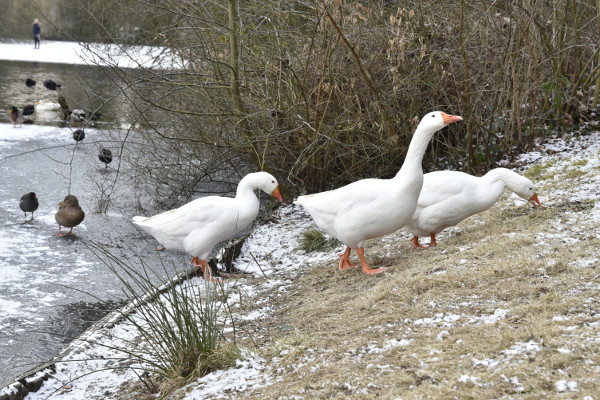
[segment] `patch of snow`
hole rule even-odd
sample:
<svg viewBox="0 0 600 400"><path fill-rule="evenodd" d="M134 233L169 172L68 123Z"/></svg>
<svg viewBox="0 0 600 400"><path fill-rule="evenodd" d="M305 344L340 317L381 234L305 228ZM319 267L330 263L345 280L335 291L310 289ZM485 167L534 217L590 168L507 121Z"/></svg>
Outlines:
<svg viewBox="0 0 600 400"><path fill-rule="evenodd" d="M484 324L492 324L497 322L505 318L508 312L508 310L500 309L496 309L492 315L482 317L481 319Z"/></svg>
<svg viewBox="0 0 600 400"><path fill-rule="evenodd" d="M503 351L502 353L506 355L511 356L527 353L533 353L541 351L540 344L533 341L526 342L518 342L509 349Z"/></svg>
<svg viewBox="0 0 600 400"><path fill-rule="evenodd" d="M499 360L493 359L485 359L481 360L474 358L472 358L472 362L474 366L478 366L493 367L499 364L500 362Z"/></svg>
<svg viewBox="0 0 600 400"><path fill-rule="evenodd" d="M458 380L459 382L464 383L470 382L474 384L478 385L479 383L480 378L464 374L465 375L461 375Z"/></svg>
<svg viewBox="0 0 600 400"><path fill-rule="evenodd" d="M518 377L514 376L509 378L502 374L501 377L505 382L508 382L514 385L514 390L517 392L523 392L526 390L525 389L519 380Z"/></svg>
<svg viewBox="0 0 600 400"><path fill-rule="evenodd" d="M578 329L578 326L573 325L573 326L566 327L565 330L565 331L570 332L575 330Z"/></svg>
<svg viewBox="0 0 600 400"><path fill-rule="evenodd" d="M555 385L556 390L560 393L568 391L576 391L578 386L578 382L572 381L561 380L555 383Z"/></svg>
<svg viewBox="0 0 600 400"><path fill-rule="evenodd" d="M265 360L254 354L246 354L243 361L238 359L236 367L225 370L216 371L201 378L194 383L194 389L187 394L186 398L195 399L201 399L207 396L213 396L213 398L228 398L231 393L241 393L254 387L267 385L269 381L268 376L263 376L263 372L265 368Z"/></svg>
<svg viewBox="0 0 600 400"><path fill-rule="evenodd" d="M85 43L62 41L43 41L39 49L33 49L30 42L10 41L12 42L0 42L0 60L17 61L24 61L68 64L113 66L121 68L162 68L177 69L182 67L180 61L170 53L168 49L163 47L143 46L128 46L115 44Z"/></svg>
<svg viewBox="0 0 600 400"><path fill-rule="evenodd" d="M393 339L389 339L391 340L386 340L384 343L384 349L387 349L396 347L401 346L409 346L412 341L412 339L402 339L398 341L399 340Z"/></svg>
<svg viewBox="0 0 600 400"><path fill-rule="evenodd" d="M565 348L558 348L557 350L559 353L566 354L572 353L573 352L569 349Z"/></svg>

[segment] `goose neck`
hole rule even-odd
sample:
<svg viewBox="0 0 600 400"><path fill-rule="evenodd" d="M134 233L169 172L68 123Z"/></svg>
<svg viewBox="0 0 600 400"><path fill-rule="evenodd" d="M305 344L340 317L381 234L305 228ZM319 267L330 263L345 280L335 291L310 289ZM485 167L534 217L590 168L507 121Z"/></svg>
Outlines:
<svg viewBox="0 0 600 400"><path fill-rule="evenodd" d="M403 170L406 171L418 169L422 171L422 160L430 140L437 129L430 129L419 127L417 127L409 146L405 160L398 174L399 175Z"/></svg>
<svg viewBox="0 0 600 400"><path fill-rule="evenodd" d="M482 177L491 183L493 182L497 182L501 183L504 187L511 187L514 180L515 173L509 169L503 168L498 168L491 170Z"/></svg>

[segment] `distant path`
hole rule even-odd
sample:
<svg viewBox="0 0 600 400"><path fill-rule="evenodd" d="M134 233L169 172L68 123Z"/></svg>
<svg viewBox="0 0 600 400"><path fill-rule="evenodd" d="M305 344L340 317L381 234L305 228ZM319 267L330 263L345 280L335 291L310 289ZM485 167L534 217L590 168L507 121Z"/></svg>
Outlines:
<svg viewBox="0 0 600 400"><path fill-rule="evenodd" d="M77 42L47 41L42 40L39 49L33 49L33 40L29 42L14 41L10 42L0 42L0 60L13 61L24 61L65 64L110 66L122 68L162 68L177 69L182 67L166 48L151 46L130 46L124 47L113 44L102 44L94 43L82 44Z"/></svg>

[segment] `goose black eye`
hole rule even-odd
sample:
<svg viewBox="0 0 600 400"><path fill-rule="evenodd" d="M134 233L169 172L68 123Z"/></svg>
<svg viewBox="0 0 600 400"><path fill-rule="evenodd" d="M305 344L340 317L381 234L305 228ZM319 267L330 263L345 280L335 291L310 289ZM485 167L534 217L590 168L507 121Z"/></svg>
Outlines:
<svg viewBox="0 0 600 400"><path fill-rule="evenodd" d="M531 188L529 188L529 190L534 190Z"/></svg>
<svg viewBox="0 0 600 400"><path fill-rule="evenodd" d="M432 118L435 118L437 116L434 114L433 113Z"/></svg>

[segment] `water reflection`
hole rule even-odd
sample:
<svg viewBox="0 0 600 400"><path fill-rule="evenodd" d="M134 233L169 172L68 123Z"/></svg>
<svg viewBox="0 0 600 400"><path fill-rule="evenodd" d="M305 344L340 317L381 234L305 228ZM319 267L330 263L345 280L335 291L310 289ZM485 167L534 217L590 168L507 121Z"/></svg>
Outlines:
<svg viewBox="0 0 600 400"><path fill-rule="evenodd" d="M124 306L127 302L123 300L118 301L112 300L92 302L79 301L64 305L58 307L56 315L48 323L44 333L47 335L47 340L54 343L58 342L63 344L67 344L80 334L109 313Z"/></svg>
<svg viewBox="0 0 600 400"><path fill-rule="evenodd" d="M46 105L57 104L59 95L63 96L71 109L82 109L86 111L97 111L101 112L101 118L97 123L99 127L109 127L127 124L122 110L124 102L120 90L109 77L112 72L106 67L15 61L0 61L0 106L4 111L0 113L0 122L5 123L9 122L6 110L11 106L17 106L20 110L27 105L36 105L36 112L30 117L35 124L50 125L59 125L64 124L59 111L47 109ZM57 90L48 90L42 83L49 78L62 86ZM37 82L35 86L29 87L24 83L28 78Z"/></svg>

